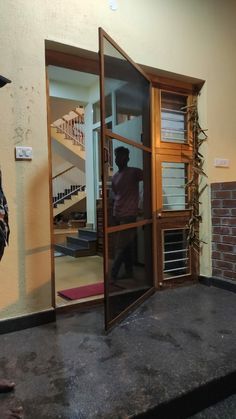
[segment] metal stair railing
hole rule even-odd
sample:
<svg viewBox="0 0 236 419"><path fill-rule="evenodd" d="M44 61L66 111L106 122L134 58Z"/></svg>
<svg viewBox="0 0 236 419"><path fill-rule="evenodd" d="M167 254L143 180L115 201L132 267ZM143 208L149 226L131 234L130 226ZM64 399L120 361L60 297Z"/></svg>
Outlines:
<svg viewBox="0 0 236 419"><path fill-rule="evenodd" d="M63 201L78 192L82 192L86 190L86 186L84 185L72 185L72 186L76 187L69 192L67 193L61 193L64 195L58 198L54 201L53 202L53 206L58 204L59 203L63 202Z"/></svg>
<svg viewBox="0 0 236 419"><path fill-rule="evenodd" d="M85 147L85 143L84 124L84 107L80 107L75 109L75 111L70 111L68 114L57 120L52 123L51 126L57 128L58 131L64 134L66 139L69 139L73 141L75 145L79 145L84 151Z"/></svg>
<svg viewBox="0 0 236 419"><path fill-rule="evenodd" d="M75 166L70 166L70 167L57 174L52 178L53 200L53 206L58 203L62 202L64 199L68 199L72 195L76 193L76 192L85 191L85 173Z"/></svg>

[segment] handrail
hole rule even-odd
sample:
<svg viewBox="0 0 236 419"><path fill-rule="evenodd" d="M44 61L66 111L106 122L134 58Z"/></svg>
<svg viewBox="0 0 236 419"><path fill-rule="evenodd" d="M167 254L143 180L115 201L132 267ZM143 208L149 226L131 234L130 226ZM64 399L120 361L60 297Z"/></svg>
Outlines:
<svg viewBox="0 0 236 419"><path fill-rule="evenodd" d="M73 166L70 167L61 172L56 175L52 177L52 181L53 180L58 177L69 171L75 167L77 167L73 165Z"/></svg>
<svg viewBox="0 0 236 419"><path fill-rule="evenodd" d="M71 191L68 193L64 195L60 198L59 198L52 203L54 205L59 203L72 195L76 192L85 192L85 185L81 185L77 188L76 188L72 191Z"/></svg>
<svg viewBox="0 0 236 419"><path fill-rule="evenodd" d="M67 131L69 130L64 129L61 127L57 125L51 124L51 126L57 128L60 132L64 133L66 137L68 137L73 140L76 144L81 146L84 150L85 147L84 142L84 133L83 135L82 131L77 133L76 136L71 133ZM65 123L66 125L66 122ZM79 137L81 138L78 138Z"/></svg>
<svg viewBox="0 0 236 419"><path fill-rule="evenodd" d="M53 198L54 204L56 199L56 201L57 201L63 197L71 193L71 190L75 190L77 187L79 190L82 184L85 188L85 175L84 171L82 171L76 166L71 166L55 176L52 180Z"/></svg>
<svg viewBox="0 0 236 419"><path fill-rule="evenodd" d="M61 118L53 122L51 125L52 126L56 128L61 132L65 134L66 138L72 139L76 145L80 145L83 149L85 148L84 139L84 133L81 125L84 124L84 109L85 108L81 107L80 108L76 108L75 111L71 111L66 115L65 115Z"/></svg>

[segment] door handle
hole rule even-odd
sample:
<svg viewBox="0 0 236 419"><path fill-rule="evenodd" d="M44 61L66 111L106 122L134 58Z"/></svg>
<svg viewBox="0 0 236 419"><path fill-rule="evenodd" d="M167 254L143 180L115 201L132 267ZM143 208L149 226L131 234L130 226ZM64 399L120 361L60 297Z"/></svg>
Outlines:
<svg viewBox="0 0 236 419"><path fill-rule="evenodd" d="M104 164L107 164L109 161L109 152L107 148L105 146L104 149Z"/></svg>
<svg viewBox="0 0 236 419"><path fill-rule="evenodd" d="M162 214L160 213L158 213L157 216L157 218L160 218L158 219L162 218Z"/></svg>

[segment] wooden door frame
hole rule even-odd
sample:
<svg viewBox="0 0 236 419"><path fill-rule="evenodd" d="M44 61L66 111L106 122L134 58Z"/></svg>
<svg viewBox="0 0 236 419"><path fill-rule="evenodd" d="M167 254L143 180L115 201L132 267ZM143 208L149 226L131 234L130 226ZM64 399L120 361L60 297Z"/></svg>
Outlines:
<svg viewBox="0 0 236 419"><path fill-rule="evenodd" d="M191 142L192 135L189 121L187 121L188 140L185 144L174 142L166 143L161 140L161 95L162 91L186 97L188 106L193 103L193 98L198 95L193 86L189 86L189 89L184 88L177 91L173 88L165 86L157 86L153 88L154 105L153 108L155 112L155 122L153 122L154 140L155 144L154 149L154 156L156 175L156 240L160 239L162 245L157 247L157 257L160 262L157 266L157 288L164 288L173 287L179 284L185 283L191 280L192 282L197 280L199 273L199 255L189 246L189 255L190 273L182 276L164 280L163 275L163 249L161 250L163 243L163 239L162 230L167 229L187 229L188 221L191 215L191 210L187 208L183 210L163 210L162 195L162 178L161 165L162 161L181 163L188 163L188 177L190 178L193 154L193 148ZM188 190L188 198L190 198L190 193Z"/></svg>
<svg viewBox="0 0 236 419"><path fill-rule="evenodd" d="M99 62L99 55L95 52L63 44L49 40L45 40L45 67L52 65L78 71L100 75ZM153 105L157 99L156 88L165 90L176 93L189 94L197 94L201 89L205 81L200 79L176 74L141 64L138 64L149 78L152 84L151 100ZM153 244L154 276L154 285L156 289L160 288L158 270L158 259L154 256L158 254L157 235L157 209L156 164L156 153L158 149L158 145L156 139L151 144L152 151L151 155L152 167L152 187L153 213ZM71 308L83 307L89 303L82 303L74 304L69 307L56 308L55 299L55 273L53 253L53 217L51 208L50 213L51 245L51 267L52 289L52 306L59 311L66 311ZM47 104L48 126L49 176L51 172L50 166L51 146L50 123L49 117L50 113L48 80L46 74L46 98ZM153 138L157 138L158 115L153 112L153 106L151 106L152 111L151 116L151 129ZM52 196L51 183L49 178L50 200Z"/></svg>
<svg viewBox="0 0 236 419"><path fill-rule="evenodd" d="M50 131L51 124L50 119L51 121L50 114L50 104L49 85L49 81L48 76L47 67L45 68L46 86L46 94L47 116L47 122L48 144L48 162L49 184L49 199L51 205L53 198L52 183L51 178L52 180L52 157L51 134L51 129ZM50 204L49 213L50 211L50 235L51 239L50 248L51 272L51 299L52 307L56 310L56 305L55 276L55 272L54 249L54 242L53 219L53 208Z"/></svg>

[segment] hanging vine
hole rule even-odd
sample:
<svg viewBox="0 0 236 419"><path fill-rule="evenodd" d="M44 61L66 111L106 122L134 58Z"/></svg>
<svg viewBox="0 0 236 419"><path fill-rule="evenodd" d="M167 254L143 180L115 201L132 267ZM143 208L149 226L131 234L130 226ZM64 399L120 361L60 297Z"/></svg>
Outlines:
<svg viewBox="0 0 236 419"><path fill-rule="evenodd" d="M189 246L190 246L198 253L200 252L201 246L205 242L199 238L199 225L202 221L202 217L199 212L199 208L201 203L200 198L204 191L208 187L207 183L201 186L203 182L203 178L207 178L207 176L203 169L204 161L203 155L201 154L200 149L201 145L207 140L206 130L201 128L199 122L199 118L197 104L197 98L195 97L193 103L185 108L187 111L188 117L188 121L190 125L191 139L193 150L190 180L185 186L189 188L190 202L189 201L191 213L188 224L187 223L188 231L188 236L187 238Z"/></svg>

